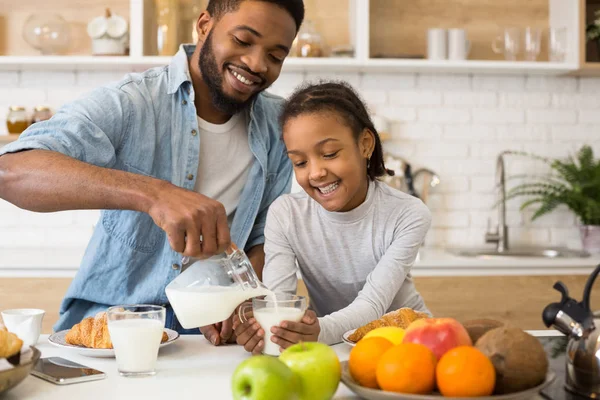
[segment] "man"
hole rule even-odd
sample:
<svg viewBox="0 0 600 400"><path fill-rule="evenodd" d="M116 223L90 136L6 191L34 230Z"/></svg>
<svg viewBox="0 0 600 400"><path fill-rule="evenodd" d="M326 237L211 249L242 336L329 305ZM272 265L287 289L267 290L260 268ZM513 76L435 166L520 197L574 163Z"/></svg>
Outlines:
<svg viewBox="0 0 600 400"><path fill-rule="evenodd" d="M0 155L0 197L24 209L41 212L80 209L103 209L78 272L64 298L55 330L68 329L83 318L115 304L149 303L166 304L165 286L181 272L187 257L205 258L222 252L232 242L245 249L260 278L264 261L263 230L268 205L281 194L289 191L292 171L281 140L278 119L281 99L263 92L276 80L304 16L303 0L211 0L197 21L198 45L181 47L169 66L129 75L119 83L100 88L61 109L51 120L35 124L15 142L2 148ZM216 345L231 337L230 323L200 329ZM167 304L167 327L185 333Z"/></svg>

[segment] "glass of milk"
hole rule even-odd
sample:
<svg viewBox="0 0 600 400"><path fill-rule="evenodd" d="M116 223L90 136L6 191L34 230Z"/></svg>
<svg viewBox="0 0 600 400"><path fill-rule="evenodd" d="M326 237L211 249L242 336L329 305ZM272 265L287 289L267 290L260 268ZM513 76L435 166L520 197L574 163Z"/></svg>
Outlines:
<svg viewBox="0 0 600 400"><path fill-rule="evenodd" d="M242 323L247 321L245 313L251 306L254 317L265 332L264 341L265 344L263 354L277 356L280 354L279 345L271 341L272 334L270 329L274 326L278 326L281 322L286 321L299 322L305 314L308 305L306 297L282 293L275 293L261 298L256 297L252 299L252 303L245 304L238 309L238 314Z"/></svg>
<svg viewBox="0 0 600 400"><path fill-rule="evenodd" d="M155 368L165 323L165 307L153 305L122 305L111 307L107 310L108 327L116 358L118 370L121 376L129 377L136 376L149 376L155 374Z"/></svg>

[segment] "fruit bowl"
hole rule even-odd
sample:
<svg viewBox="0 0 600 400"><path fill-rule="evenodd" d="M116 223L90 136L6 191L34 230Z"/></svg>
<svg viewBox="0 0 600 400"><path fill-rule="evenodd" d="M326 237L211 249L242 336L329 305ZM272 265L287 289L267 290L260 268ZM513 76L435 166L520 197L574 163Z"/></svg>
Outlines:
<svg viewBox="0 0 600 400"><path fill-rule="evenodd" d="M341 381L351 390L359 396L368 400L440 400L445 398L438 393L434 393L427 395L408 394L382 391L383 390L372 389L360 386L352 377L349 371L348 361L341 362L342 372ZM480 400L528 400L536 396L542 390L552 383L556 375L552 372L548 372L545 381L535 387L522 391L508 394L477 397ZM453 397L452 400L473 400L473 398L463 398Z"/></svg>
<svg viewBox="0 0 600 400"><path fill-rule="evenodd" d="M40 357L41 353L37 348L32 346L28 349L24 349L19 353L6 359L1 357L0 362L0 395L6 392L16 386L25 379L36 364Z"/></svg>

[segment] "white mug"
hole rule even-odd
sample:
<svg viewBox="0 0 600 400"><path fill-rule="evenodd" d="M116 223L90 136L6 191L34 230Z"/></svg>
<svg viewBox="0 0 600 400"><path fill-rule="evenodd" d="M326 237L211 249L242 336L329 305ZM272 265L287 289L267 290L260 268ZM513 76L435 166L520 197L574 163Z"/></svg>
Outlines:
<svg viewBox="0 0 600 400"><path fill-rule="evenodd" d="M40 309L11 309L2 311L1 313L4 324L8 331L14 333L23 341L23 345L25 348L36 344L41 333L42 323L45 311Z"/></svg>
<svg viewBox="0 0 600 400"><path fill-rule="evenodd" d="M438 28L428 29L427 36L427 58L431 60L445 60L447 57L447 31L444 29Z"/></svg>
<svg viewBox="0 0 600 400"><path fill-rule="evenodd" d="M467 32L463 29L450 29L448 32L448 60L466 60L470 51L470 42L467 38Z"/></svg>

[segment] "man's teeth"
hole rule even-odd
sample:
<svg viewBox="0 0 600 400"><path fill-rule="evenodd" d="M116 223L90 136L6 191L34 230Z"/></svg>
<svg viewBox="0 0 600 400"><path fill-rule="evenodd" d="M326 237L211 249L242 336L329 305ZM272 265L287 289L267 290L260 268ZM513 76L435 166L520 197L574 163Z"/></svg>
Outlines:
<svg viewBox="0 0 600 400"><path fill-rule="evenodd" d="M324 194L328 194L334 191L338 186L338 182L335 182L325 187L319 188L318 188L320 192Z"/></svg>
<svg viewBox="0 0 600 400"><path fill-rule="evenodd" d="M233 76L235 77L241 82L249 86L250 86L254 84L255 83L245 78L236 72L231 70L230 70Z"/></svg>

